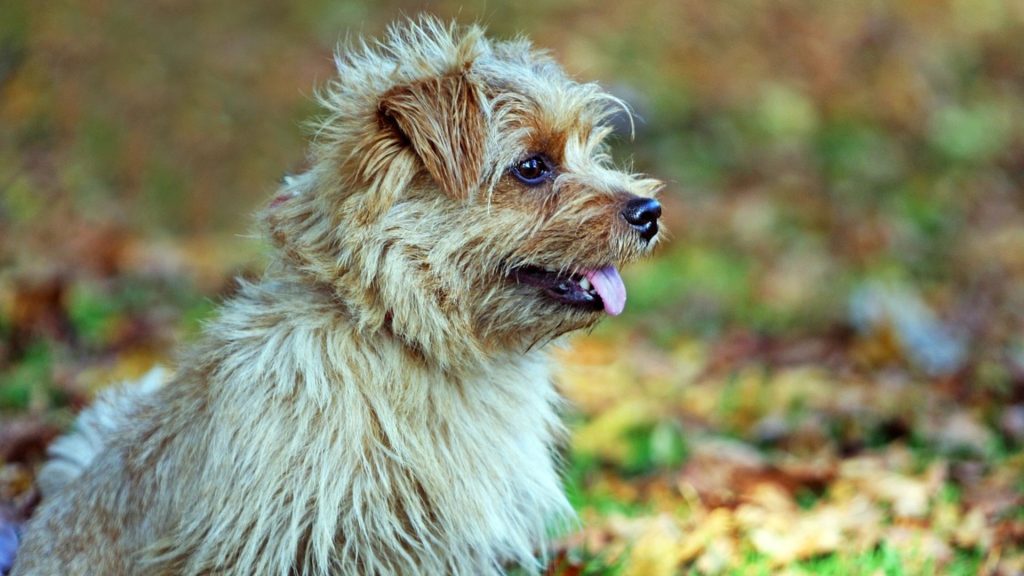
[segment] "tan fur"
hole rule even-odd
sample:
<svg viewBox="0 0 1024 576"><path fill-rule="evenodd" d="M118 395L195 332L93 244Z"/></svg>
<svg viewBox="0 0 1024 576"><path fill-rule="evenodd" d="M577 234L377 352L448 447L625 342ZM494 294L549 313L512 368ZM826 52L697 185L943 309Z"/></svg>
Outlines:
<svg viewBox="0 0 1024 576"><path fill-rule="evenodd" d="M572 273L627 262L650 250L619 214L626 199L654 194L659 184L611 168L602 141L610 131L601 123L619 103L593 85L573 83L554 62L522 41L491 42L475 27L460 29L423 18L395 26L381 42L349 49L337 57L338 77L319 95L327 114L317 123L309 172L289 180L262 217L277 252L263 279L243 287L206 327L201 343L185 355L176 375L161 387L159 374L106 394L80 418L78 431L56 444L40 478L45 499L29 526L13 574L494 574L516 564L533 573L542 567L545 539L573 518L556 473L554 452L563 432L547 365L547 345L569 331L592 326L603 314L564 305L513 279L509 271L526 264ZM558 163L558 178L544 187L528 188L509 175L509 165L541 151Z"/></svg>

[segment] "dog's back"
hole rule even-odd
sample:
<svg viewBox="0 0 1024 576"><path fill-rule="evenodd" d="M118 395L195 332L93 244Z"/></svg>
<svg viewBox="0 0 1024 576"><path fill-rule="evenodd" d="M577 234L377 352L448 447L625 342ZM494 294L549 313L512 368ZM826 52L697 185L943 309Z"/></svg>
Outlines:
<svg viewBox="0 0 1024 576"><path fill-rule="evenodd" d="M150 395L164 383L167 373L163 368L155 367L136 381L125 382L102 392L91 406L79 415L71 432L53 442L48 451L49 459L37 476L37 484L44 498L51 498L80 475L83 471L107 445L107 439L128 420L142 399Z"/></svg>

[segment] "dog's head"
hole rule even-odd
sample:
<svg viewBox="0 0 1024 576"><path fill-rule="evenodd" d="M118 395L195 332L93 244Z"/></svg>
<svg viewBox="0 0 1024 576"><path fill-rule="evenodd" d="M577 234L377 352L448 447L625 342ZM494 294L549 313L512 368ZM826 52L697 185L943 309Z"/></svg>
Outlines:
<svg viewBox="0 0 1024 576"><path fill-rule="evenodd" d="M477 27L460 29L426 18L392 27L383 41L339 54L337 61L339 75L320 96L329 115L316 124L310 171L288 182L264 217L286 264L331 287L363 330L389 330L428 357L452 365L476 355L519 351L622 311L627 295L617 267L648 253L659 238L660 205L652 198L661 184L612 168L604 141L612 129L604 122L622 105L595 85L572 82L555 62L523 41L490 42Z"/></svg>

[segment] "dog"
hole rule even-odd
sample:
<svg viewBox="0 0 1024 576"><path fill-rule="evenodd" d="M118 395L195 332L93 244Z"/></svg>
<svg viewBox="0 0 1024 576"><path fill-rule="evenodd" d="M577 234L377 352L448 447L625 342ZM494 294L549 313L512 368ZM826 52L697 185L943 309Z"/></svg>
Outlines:
<svg viewBox="0 0 1024 576"><path fill-rule="evenodd" d="M557 454L565 434L558 415L561 403L548 371L548 351L562 336L622 311L627 295L617 267L647 255L659 240L659 181L615 169L608 155L609 120L623 105L595 85L573 81L552 59L523 40L491 41L478 26L459 27L423 16L393 25L377 43L359 42L336 56L338 74L317 96L326 114L316 122L308 171L287 180L259 218L275 252L261 281L242 282L171 377L153 372L137 383L107 390L79 419L75 432L55 442L37 480L44 500L28 524L12 574L361 574L500 574L511 567L534 574L543 568L547 538L575 521L557 475Z"/></svg>

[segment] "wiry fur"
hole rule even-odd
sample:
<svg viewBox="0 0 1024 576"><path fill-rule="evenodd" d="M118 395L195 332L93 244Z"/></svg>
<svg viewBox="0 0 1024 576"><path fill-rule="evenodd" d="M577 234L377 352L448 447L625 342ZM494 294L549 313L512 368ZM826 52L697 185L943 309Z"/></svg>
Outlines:
<svg viewBox="0 0 1024 576"><path fill-rule="evenodd" d="M553 270L578 271L628 262L650 249L618 215L626 198L654 195L658 184L611 168L602 141L610 131L601 123L617 103L593 85L576 83L524 41L490 42L476 26L460 30L426 18L393 27L381 43L359 46L337 56L338 76L319 97L328 113L316 126L310 171L288 181L262 219L278 252L261 282L243 287L206 328L203 339L166 385L129 388L108 394L81 417L81 430L53 447L55 459L40 475L46 497L28 530L14 574L493 574L512 564L538 570L548 529L572 517L556 474L553 451L563 432L556 413L560 401L550 382L544 345L566 332L595 324L601 313L566 306L509 277L511 269L528 264ZM508 175L508 166L534 152L545 152L558 166L558 177L545 186L529 189Z"/></svg>

